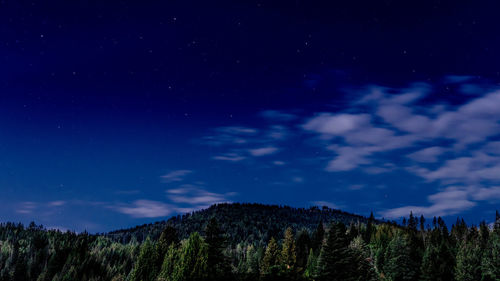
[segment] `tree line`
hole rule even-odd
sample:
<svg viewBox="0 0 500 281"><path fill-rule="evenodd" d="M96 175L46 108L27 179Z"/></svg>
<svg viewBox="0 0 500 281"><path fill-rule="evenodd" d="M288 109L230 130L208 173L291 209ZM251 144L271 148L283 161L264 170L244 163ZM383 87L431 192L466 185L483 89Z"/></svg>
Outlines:
<svg viewBox="0 0 500 281"><path fill-rule="evenodd" d="M228 236L232 231L224 228L223 217L213 217L206 221L201 231L196 231L183 238L178 228L172 225L166 225L157 238L148 237L140 242L133 238L126 243L118 242L107 236L47 230L33 223L26 227L20 224L9 223L0 225L0 280L106 280L159 281L234 280L360 280L413 280L417 281L438 280L477 281L500 280L500 216L497 211L495 223L491 225L468 226L463 219L458 219L450 230L440 217L428 221L422 216L418 218L411 215L400 225L393 223L379 223L371 216L365 222L353 221L346 225L343 221L318 222L314 228L285 227L277 237L271 236L266 242L242 240L236 243Z"/></svg>

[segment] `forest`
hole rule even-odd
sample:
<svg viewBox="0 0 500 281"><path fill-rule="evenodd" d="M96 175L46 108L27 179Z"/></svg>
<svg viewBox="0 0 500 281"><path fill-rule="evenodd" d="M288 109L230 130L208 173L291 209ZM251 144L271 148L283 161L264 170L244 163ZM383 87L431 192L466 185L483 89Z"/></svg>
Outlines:
<svg viewBox="0 0 500 281"><path fill-rule="evenodd" d="M458 280L500 280L500 213L496 213L495 222L491 224L467 225L463 219L459 219L449 228L441 217L428 219L411 215L399 224L374 219L373 214L368 218L324 207L305 209L255 204L218 204L207 209L176 217L165 221L107 233L90 234L48 230L34 223L27 226L14 223L0 224L0 280L131 280L135 281L256 280L392 280Z"/></svg>

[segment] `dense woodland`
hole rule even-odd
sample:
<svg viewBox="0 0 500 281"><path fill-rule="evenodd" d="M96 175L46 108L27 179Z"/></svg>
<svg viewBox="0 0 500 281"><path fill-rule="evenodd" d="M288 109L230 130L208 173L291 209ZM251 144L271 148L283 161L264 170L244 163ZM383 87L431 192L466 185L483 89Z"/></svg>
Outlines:
<svg viewBox="0 0 500 281"><path fill-rule="evenodd" d="M179 217L163 222L105 234L72 233L46 229L33 223L26 227L20 224L7 223L0 225L0 280L164 280L173 281L216 280L436 280L500 280L500 214L496 213L496 222L492 225L467 226L461 218L449 229L441 218L427 219L411 215L400 225L375 220L373 216L366 218L326 208L299 209L284 207L249 204L221 204L202 211Z"/></svg>

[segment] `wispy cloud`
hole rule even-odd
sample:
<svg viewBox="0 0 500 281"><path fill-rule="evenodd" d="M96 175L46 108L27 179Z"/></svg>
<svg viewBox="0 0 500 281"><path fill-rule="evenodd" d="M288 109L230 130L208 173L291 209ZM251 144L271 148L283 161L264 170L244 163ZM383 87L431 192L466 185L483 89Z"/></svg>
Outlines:
<svg viewBox="0 0 500 281"><path fill-rule="evenodd" d="M22 202L17 206L16 211L17 213L24 214L31 214L38 206L39 205L35 202L27 201L26 202Z"/></svg>
<svg viewBox="0 0 500 281"><path fill-rule="evenodd" d="M268 146L270 147L264 147L252 149L249 150L249 153L253 156L259 157L261 156L270 155L275 153L278 152L279 149L276 147Z"/></svg>
<svg viewBox="0 0 500 281"><path fill-rule="evenodd" d="M159 201L145 200L136 200L131 204L123 206L115 206L112 208L121 213L129 215L135 218L150 218L163 217L168 215L173 212L173 208L165 203Z"/></svg>
<svg viewBox="0 0 500 281"><path fill-rule="evenodd" d="M230 153L226 153L221 155L213 156L212 159L217 160L233 162L238 162L243 160L247 158L246 157L234 152Z"/></svg>
<svg viewBox="0 0 500 281"><path fill-rule="evenodd" d="M167 183L174 182L178 182L183 181L185 177L193 172L194 171L188 170L174 170L162 176L161 177L163 181Z"/></svg>
<svg viewBox="0 0 500 281"><path fill-rule="evenodd" d="M412 211L414 215L435 216L444 216L456 214L475 206L476 202L469 200L469 196L468 192L460 188L450 187L443 191L429 196L428 200L431 204L427 206L406 206L390 209L380 212L380 216L390 219L400 218L409 215Z"/></svg>

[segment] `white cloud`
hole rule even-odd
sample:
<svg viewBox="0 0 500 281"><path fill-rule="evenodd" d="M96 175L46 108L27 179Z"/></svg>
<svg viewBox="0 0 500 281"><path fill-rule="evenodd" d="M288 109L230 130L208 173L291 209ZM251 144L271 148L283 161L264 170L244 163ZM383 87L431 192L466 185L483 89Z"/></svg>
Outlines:
<svg viewBox="0 0 500 281"><path fill-rule="evenodd" d="M114 207L114 209L121 213L129 215L135 218L148 218L163 217L168 215L173 212L172 207L162 202L157 201L145 200L136 200L131 204L127 206Z"/></svg>
<svg viewBox="0 0 500 281"><path fill-rule="evenodd" d="M217 160L233 162L238 162L243 160L247 158L237 153L225 153L225 154L212 157L212 159Z"/></svg>
<svg viewBox="0 0 500 281"><path fill-rule="evenodd" d="M176 182L183 181L185 177L193 172L194 171L188 170L177 170L169 172L165 175L161 176L164 182L170 183L171 182Z"/></svg>
<svg viewBox="0 0 500 281"><path fill-rule="evenodd" d="M453 215L474 207L477 203L470 200L468 192L459 188L454 187L450 187L443 191L429 196L428 199L431 205L425 206L406 206L387 210L380 212L380 215L385 218L391 219L395 219L407 216L412 212L417 216L423 215L426 216L442 216Z"/></svg>
<svg viewBox="0 0 500 281"><path fill-rule="evenodd" d="M268 147L264 147L252 149L249 150L249 153L253 156L258 157L273 154L277 152L278 152L279 149L275 147L270 146Z"/></svg>
<svg viewBox="0 0 500 281"><path fill-rule="evenodd" d="M233 193L229 194L221 194L208 191L198 186L186 184L174 189L170 189L166 190L167 196L172 202L179 203L186 203L194 205L201 205L199 204L207 205L211 205L217 203L228 202L227 196L234 195Z"/></svg>
<svg viewBox="0 0 500 281"><path fill-rule="evenodd" d="M366 114L343 114L345 113L337 114L323 113L318 116L311 119L304 124L303 127L306 130L311 131L322 134L326 136L337 136L342 135L350 131L365 127L369 124L370 120L370 115Z"/></svg>
<svg viewBox="0 0 500 281"><path fill-rule="evenodd" d="M431 147L429 147L415 152L408 155L408 157L416 161L421 162L428 163L437 162L438 160L438 156L439 156L445 152L445 149L441 147L435 146Z"/></svg>
<svg viewBox="0 0 500 281"><path fill-rule="evenodd" d="M16 212L22 214L31 214L38 206L39 205L35 202L28 201L24 202L21 202L18 207L17 206Z"/></svg>
<svg viewBox="0 0 500 281"><path fill-rule="evenodd" d="M48 206L51 207L56 207L65 205L68 202L60 200L59 200L57 201L52 201L48 203Z"/></svg>

